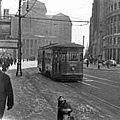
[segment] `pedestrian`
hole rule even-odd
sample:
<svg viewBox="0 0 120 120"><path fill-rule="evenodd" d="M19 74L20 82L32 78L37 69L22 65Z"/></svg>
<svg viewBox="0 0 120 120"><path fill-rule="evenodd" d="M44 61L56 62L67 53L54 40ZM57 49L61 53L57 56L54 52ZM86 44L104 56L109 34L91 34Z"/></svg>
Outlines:
<svg viewBox="0 0 120 120"><path fill-rule="evenodd" d="M100 71L100 64L98 62L98 68Z"/></svg>
<svg viewBox="0 0 120 120"><path fill-rule="evenodd" d="M86 63L87 68L89 65L89 60L87 58Z"/></svg>
<svg viewBox="0 0 120 120"><path fill-rule="evenodd" d="M98 59L98 68L100 71L100 61Z"/></svg>
<svg viewBox="0 0 120 120"><path fill-rule="evenodd" d="M14 104L14 101L13 90L10 78L8 75L0 70L0 120L2 119L6 105L7 105L7 110L13 109L12 108Z"/></svg>
<svg viewBox="0 0 120 120"><path fill-rule="evenodd" d="M14 65L16 65L17 59L15 57L14 61Z"/></svg>
<svg viewBox="0 0 120 120"><path fill-rule="evenodd" d="M5 63L5 61L2 65L2 71L5 72L7 71L7 67Z"/></svg>
<svg viewBox="0 0 120 120"><path fill-rule="evenodd" d="M109 61L107 61L106 63L108 70L110 68Z"/></svg>

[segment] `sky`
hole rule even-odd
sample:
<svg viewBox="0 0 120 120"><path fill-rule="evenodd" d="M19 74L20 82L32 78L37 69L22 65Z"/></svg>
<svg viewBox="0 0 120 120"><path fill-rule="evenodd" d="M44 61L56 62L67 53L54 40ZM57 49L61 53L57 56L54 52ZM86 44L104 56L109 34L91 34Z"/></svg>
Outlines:
<svg viewBox="0 0 120 120"><path fill-rule="evenodd" d="M72 21L90 21L90 18L92 14L92 6L93 0L37 0L42 2L45 3L47 10L47 14L51 15L55 14L54 15L58 13L62 13L69 16ZM86 22L74 22L76 23L72 23L72 42L74 42L82 45L83 43L83 36L85 36L84 39L84 45L86 50L89 44L89 24L86 25ZM2 10L6 8L6 9L10 9L10 14L14 14L18 11L19 1L20 0L2 0Z"/></svg>

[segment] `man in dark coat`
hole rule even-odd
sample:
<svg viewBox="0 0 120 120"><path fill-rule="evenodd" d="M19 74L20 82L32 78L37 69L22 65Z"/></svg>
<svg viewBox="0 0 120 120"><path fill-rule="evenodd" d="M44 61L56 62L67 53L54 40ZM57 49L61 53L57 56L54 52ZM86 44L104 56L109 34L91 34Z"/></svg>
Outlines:
<svg viewBox="0 0 120 120"><path fill-rule="evenodd" d="M13 107L14 103L13 91L11 83L10 78L7 74L3 73L0 69L0 119L2 119L4 112L6 104L7 104L7 110L11 109Z"/></svg>

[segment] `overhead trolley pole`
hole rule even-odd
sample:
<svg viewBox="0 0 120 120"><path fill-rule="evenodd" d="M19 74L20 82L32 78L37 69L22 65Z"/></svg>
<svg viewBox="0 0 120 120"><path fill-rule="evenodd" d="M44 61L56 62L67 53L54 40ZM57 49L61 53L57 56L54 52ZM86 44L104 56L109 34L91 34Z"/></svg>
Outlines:
<svg viewBox="0 0 120 120"><path fill-rule="evenodd" d="M22 56L21 49L21 1L23 0L19 0L19 11L18 9L19 15L18 14L19 19L19 23L18 34L18 58L17 67L16 76L22 76L22 72L21 63L21 54Z"/></svg>

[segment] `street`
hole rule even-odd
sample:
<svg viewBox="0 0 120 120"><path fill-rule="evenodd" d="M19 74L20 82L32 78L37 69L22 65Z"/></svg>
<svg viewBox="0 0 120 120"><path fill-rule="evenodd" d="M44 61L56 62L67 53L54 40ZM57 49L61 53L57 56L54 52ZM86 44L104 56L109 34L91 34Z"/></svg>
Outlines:
<svg viewBox="0 0 120 120"><path fill-rule="evenodd" d="M38 73L38 71L36 67L38 62L34 61L25 61L23 62L22 63L22 68L23 76L21 77L16 77L15 75L16 69L16 65L10 67L10 68L7 72L10 76L12 81L13 89L14 87L15 104L12 110L8 111L6 109L5 113L4 118L3 120L56 120L57 118L57 106L58 102L57 100L60 95L64 96L65 99L69 102L73 109L72 116L74 116L75 120L83 120L81 119L88 120L120 120L120 114L119 116L120 108L120 104L119 99L120 95L119 88L120 84L119 80L120 76L117 72L113 71L109 71L101 70L86 68L84 70L84 79L83 81L66 83L67 82L57 82L53 81L48 78L45 77Z"/></svg>
<svg viewBox="0 0 120 120"><path fill-rule="evenodd" d="M116 113L116 114L120 112L120 72L118 69L117 71L113 69L114 70L106 70L108 69L104 70L90 69L85 68L87 69L84 69L84 81L80 83L84 85L84 86L82 90L87 93L88 93L88 95L102 103L101 105L100 103L100 107L103 103L104 108L105 107L107 106L107 109L114 113Z"/></svg>

